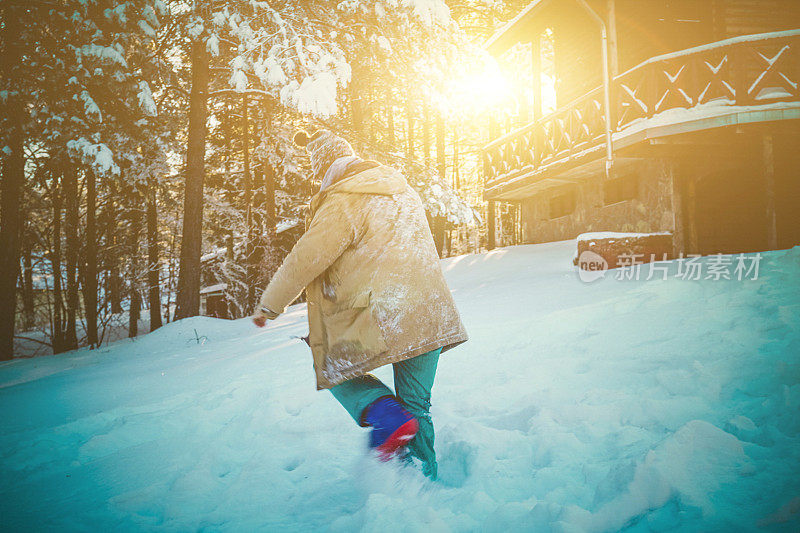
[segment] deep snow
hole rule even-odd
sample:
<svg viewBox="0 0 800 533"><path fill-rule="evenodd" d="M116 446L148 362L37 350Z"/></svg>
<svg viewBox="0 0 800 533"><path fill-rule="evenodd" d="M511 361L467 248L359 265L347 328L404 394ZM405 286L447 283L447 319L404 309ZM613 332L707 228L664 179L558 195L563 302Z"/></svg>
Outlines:
<svg viewBox="0 0 800 533"><path fill-rule="evenodd" d="M357 427L327 391L315 392L310 352L295 336L306 334L304 305L295 306L263 331L244 320L232 322L200 317L173 323L153 333L96 350L8 362L0 366L0 515L3 529L112 530L252 530L557 531L800 530L800 248L763 254L757 281L616 280L613 274L591 284L580 282L571 263L576 241L509 248L446 260L442 264L472 339L442 356L432 401L441 479L433 484L413 468L378 462L365 453L368 430ZM391 368L383 367L376 374L390 383Z"/></svg>

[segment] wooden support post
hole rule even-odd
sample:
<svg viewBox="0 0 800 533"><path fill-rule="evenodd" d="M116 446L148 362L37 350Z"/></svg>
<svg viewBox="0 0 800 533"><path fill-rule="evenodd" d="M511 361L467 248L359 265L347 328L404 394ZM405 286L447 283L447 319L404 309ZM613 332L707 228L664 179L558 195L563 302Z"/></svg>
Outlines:
<svg viewBox="0 0 800 533"><path fill-rule="evenodd" d="M616 14L616 9L615 0L607 0L607 17L608 39L608 49L610 68L610 74L612 78L619 74L618 51L617 45L618 41L617 37Z"/></svg>
<svg viewBox="0 0 800 533"><path fill-rule="evenodd" d="M618 114L619 106L616 85L614 82L615 77L619 74L618 43L616 17L616 0L607 0L607 26L608 40L607 44L608 48L610 87L610 108L608 111L611 117L611 123L613 128L618 128Z"/></svg>
<svg viewBox="0 0 800 533"><path fill-rule="evenodd" d="M671 180L672 211L673 213L673 257L678 257L679 254L686 251L686 205L684 181L684 175L680 172L680 168L674 160L668 160L663 162L663 172L669 172Z"/></svg>
<svg viewBox="0 0 800 533"><path fill-rule="evenodd" d="M686 226L686 238L685 249L686 253L700 253L698 239L696 219L696 181L694 177L686 175L682 177L685 181L685 200Z"/></svg>
<svg viewBox="0 0 800 533"><path fill-rule="evenodd" d="M494 201L490 200L488 203L487 226L487 230L488 234L487 239L487 249L490 250L494 249L496 246L496 238L495 234L496 230L495 225L496 210L496 206Z"/></svg>
<svg viewBox="0 0 800 533"><path fill-rule="evenodd" d="M772 135L767 134L763 136L763 168L764 176L766 213L767 235L767 245L770 250L777 249L777 229L775 191L774 160L774 145Z"/></svg>
<svg viewBox="0 0 800 533"><path fill-rule="evenodd" d="M536 34L532 40L531 45L532 56L531 61L533 81L533 91L532 114L533 121L537 121L543 116L542 93L541 62L541 34Z"/></svg>

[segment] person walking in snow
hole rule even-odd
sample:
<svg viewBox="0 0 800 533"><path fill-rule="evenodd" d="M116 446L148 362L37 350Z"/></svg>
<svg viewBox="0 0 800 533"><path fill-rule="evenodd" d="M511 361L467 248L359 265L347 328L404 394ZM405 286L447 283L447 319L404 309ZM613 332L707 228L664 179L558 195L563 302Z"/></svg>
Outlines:
<svg viewBox="0 0 800 533"><path fill-rule="evenodd" d="M435 480L438 475L434 447L434 430L429 411L432 387L440 353L469 339L441 270L439 259L420 198L397 170L356 156L349 142L325 129L313 134L297 133L294 141L309 153L314 179L321 180L320 191L312 198L304 235L300 238L265 289L252 320L260 327L279 316L305 289L308 311L309 336L318 390L328 389L358 424L371 428L370 444L385 460L404 449L422 462L424 474ZM392 363L396 394L368 371Z"/></svg>

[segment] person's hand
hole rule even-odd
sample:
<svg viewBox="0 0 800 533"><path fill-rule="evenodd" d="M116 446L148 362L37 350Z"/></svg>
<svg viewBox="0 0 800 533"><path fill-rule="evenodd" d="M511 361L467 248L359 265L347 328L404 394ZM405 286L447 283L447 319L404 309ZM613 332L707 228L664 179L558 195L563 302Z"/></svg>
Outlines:
<svg viewBox="0 0 800 533"><path fill-rule="evenodd" d="M273 320L280 315L266 307L262 307L264 306L258 308L252 318L253 322L256 326L260 328L265 326L267 320Z"/></svg>

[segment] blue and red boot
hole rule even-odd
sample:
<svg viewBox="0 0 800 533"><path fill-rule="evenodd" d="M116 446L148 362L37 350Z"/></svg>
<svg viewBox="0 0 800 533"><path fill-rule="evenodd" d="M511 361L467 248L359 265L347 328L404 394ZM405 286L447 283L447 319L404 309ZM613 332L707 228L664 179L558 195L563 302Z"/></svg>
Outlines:
<svg viewBox="0 0 800 533"><path fill-rule="evenodd" d="M370 436L370 447L376 450L381 460L387 461L400 449L407 445L414 437L418 430L418 420L410 413L392 396L386 396L376 400L369 405L365 411L364 420L372 429Z"/></svg>

